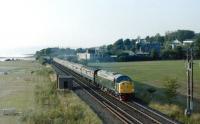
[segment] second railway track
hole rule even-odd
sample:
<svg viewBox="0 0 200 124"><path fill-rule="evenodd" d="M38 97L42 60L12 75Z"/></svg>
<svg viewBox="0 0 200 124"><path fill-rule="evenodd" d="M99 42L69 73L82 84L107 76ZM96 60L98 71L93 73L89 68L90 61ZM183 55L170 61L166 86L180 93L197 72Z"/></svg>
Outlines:
<svg viewBox="0 0 200 124"><path fill-rule="evenodd" d="M102 104L110 111L116 116L123 122L127 124L135 123L138 124L174 124L179 123L173 120L172 120L160 113L158 113L149 108L139 104L133 101L134 102L124 102L117 99L111 95L108 94L102 91L98 88L97 88L87 80L76 73L70 70L64 66L57 63L53 63L54 66L65 73L72 75L77 83L82 87L91 95Z"/></svg>

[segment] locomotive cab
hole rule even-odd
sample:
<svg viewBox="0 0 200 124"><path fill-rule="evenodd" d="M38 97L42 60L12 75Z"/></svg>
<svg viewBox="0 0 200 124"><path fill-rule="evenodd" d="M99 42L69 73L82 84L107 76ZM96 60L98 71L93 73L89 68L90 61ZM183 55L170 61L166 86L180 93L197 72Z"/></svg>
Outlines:
<svg viewBox="0 0 200 124"><path fill-rule="evenodd" d="M120 100L127 101L125 100L131 99L129 98L133 95L134 89L132 80L127 76L119 76L116 80L116 88L118 92Z"/></svg>

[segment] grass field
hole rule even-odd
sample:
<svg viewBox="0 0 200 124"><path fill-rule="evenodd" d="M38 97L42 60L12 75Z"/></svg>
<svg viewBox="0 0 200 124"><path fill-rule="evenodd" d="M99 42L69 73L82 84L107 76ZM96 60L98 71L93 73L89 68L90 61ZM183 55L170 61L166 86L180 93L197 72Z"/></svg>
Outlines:
<svg viewBox="0 0 200 124"><path fill-rule="evenodd" d="M0 62L0 71L2 72L6 72L9 74L5 75L1 72L0 79L0 109L7 109L12 108L16 109L17 112L21 112L27 109L32 109L34 105L33 96L34 98L33 93L34 85L46 79L44 78L37 78L36 76L32 76L31 72L40 68L40 65L37 63L29 61L20 61L16 62ZM19 123L18 117L16 116L0 116L0 123L5 123L12 124Z"/></svg>
<svg viewBox="0 0 200 124"><path fill-rule="evenodd" d="M47 85L52 82L51 81L49 75L45 72L46 68L50 68L51 67L46 67L39 64L38 62L34 61L13 61L9 62L0 62L0 109L2 109L15 108L17 112L21 112L22 114L30 110L34 110L38 106L35 101L35 95L36 85L43 85L43 86ZM93 120L93 122L97 123L101 123L101 121L97 116L90 108L89 106L88 106L81 100L72 92L68 92L67 97L65 96L61 99L70 100L69 104L72 105L80 106L85 112L83 113L86 114L91 115L86 118L85 117L87 116L83 115L82 119L88 119L85 122ZM21 118L20 114L19 116L9 115L11 116L6 116L0 115L0 124L20 124L22 123L20 118ZM8 72L5 75L4 72ZM71 110L70 107L69 110Z"/></svg>
<svg viewBox="0 0 200 124"><path fill-rule="evenodd" d="M129 76L135 81L142 83L137 85L140 87L141 84L145 85L149 85L158 88L163 88L163 83L164 79L168 77L171 78L177 78L178 82L180 86L178 90L181 94L185 95L186 91L186 80L187 82L186 73L186 66L185 61L147 61L143 62L127 62L107 63L92 63L88 65L93 66L94 66L108 70L119 72L125 74ZM200 99L200 61L194 61L194 96L199 99Z"/></svg>
<svg viewBox="0 0 200 124"><path fill-rule="evenodd" d="M162 112L170 116L187 123L198 123L200 119L200 102L195 101L195 102L194 106L196 115L195 113L190 119L184 117L184 110L186 106L186 98L185 96L187 91L187 87L186 82L187 82L186 71L186 65L185 61L181 60L177 61L154 61L132 62L124 62L102 63L90 63L87 65L103 69L122 73L123 74L127 75L133 79L136 89L136 96L148 102L149 106ZM178 95L176 99L174 100L173 104L168 103L164 95L164 82L166 78L176 78L179 85L178 90ZM195 62L194 60L194 97L199 100L200 100L200 61L196 60ZM152 95L147 92L148 88L152 88L156 89L156 92Z"/></svg>

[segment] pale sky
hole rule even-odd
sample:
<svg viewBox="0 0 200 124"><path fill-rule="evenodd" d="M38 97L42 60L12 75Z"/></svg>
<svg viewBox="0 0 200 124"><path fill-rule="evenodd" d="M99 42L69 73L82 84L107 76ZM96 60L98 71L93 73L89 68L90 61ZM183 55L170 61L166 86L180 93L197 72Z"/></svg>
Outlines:
<svg viewBox="0 0 200 124"><path fill-rule="evenodd" d="M80 47L90 47L113 43L115 41L120 38L135 38L139 36L143 37L147 35L154 35L157 33L163 34L167 31L171 31L179 29L189 29L200 33L200 0L0 0L0 56L15 54L15 50L22 53L29 53L34 50L44 47L50 47L54 46L75 48Z"/></svg>

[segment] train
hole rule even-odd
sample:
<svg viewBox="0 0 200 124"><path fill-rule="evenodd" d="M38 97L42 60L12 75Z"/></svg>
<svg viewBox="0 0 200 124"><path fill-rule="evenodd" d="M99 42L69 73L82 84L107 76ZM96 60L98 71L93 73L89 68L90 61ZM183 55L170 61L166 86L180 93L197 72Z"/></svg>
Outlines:
<svg viewBox="0 0 200 124"><path fill-rule="evenodd" d="M118 98L123 101L126 101L131 99L134 95L135 88L132 79L125 75L115 72L108 71L106 70L93 68L80 64L71 62L57 58L53 58L53 63L59 64L66 67L81 76L88 80L88 81L92 83L97 87L101 89L102 91L107 92Z"/></svg>

